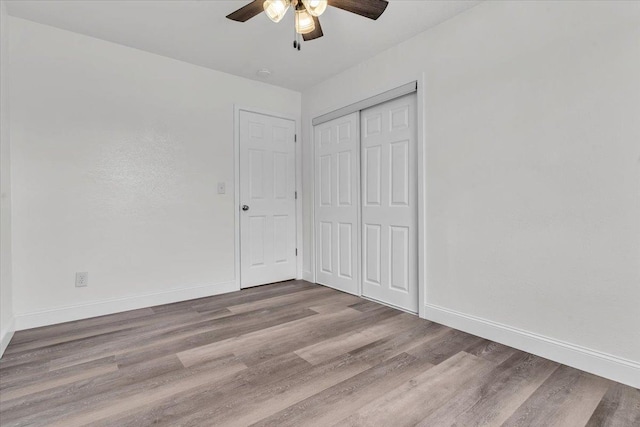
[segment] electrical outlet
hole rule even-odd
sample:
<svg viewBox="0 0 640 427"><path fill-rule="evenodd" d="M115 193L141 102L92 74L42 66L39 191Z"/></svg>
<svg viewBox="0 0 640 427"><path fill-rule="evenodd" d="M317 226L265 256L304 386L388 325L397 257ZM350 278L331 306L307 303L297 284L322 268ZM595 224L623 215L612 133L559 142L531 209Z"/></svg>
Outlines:
<svg viewBox="0 0 640 427"><path fill-rule="evenodd" d="M76 275L75 286L78 287L87 287L88 285L88 272L77 272Z"/></svg>
<svg viewBox="0 0 640 427"><path fill-rule="evenodd" d="M225 194L226 192L226 186L225 182L219 182L217 185L217 190L218 194Z"/></svg>

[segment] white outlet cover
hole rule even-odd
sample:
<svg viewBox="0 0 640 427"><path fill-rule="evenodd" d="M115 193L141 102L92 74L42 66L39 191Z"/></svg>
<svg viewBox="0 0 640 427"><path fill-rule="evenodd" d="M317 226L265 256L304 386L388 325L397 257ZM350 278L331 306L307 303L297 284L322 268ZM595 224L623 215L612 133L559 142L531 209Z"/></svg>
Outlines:
<svg viewBox="0 0 640 427"><path fill-rule="evenodd" d="M217 185L217 190L218 194L225 194L226 192L226 186L225 182L219 182Z"/></svg>
<svg viewBox="0 0 640 427"><path fill-rule="evenodd" d="M75 282L75 286L78 287L87 287L88 285L88 272L78 272L76 273Z"/></svg>

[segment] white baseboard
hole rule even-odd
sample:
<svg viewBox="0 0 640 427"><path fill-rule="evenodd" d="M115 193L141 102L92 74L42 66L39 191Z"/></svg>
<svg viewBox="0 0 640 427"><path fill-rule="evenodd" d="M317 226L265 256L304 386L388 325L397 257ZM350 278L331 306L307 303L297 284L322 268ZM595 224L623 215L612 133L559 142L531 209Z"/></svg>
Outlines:
<svg viewBox="0 0 640 427"><path fill-rule="evenodd" d="M316 283L314 282L313 273L310 271L303 271L302 278L304 280L312 283Z"/></svg>
<svg viewBox="0 0 640 427"><path fill-rule="evenodd" d="M160 292L92 302L69 306L58 307L51 309L15 315L15 330L21 330L50 325L77 320L106 315L131 310L216 295L240 290L239 284L234 281L169 290Z"/></svg>
<svg viewBox="0 0 640 427"><path fill-rule="evenodd" d="M5 351L14 334L15 330L15 318L11 316L9 323L0 333L0 359Z"/></svg>
<svg viewBox="0 0 640 427"><path fill-rule="evenodd" d="M425 318L432 321L487 339L537 355L575 368L601 376L640 389L640 363L590 349L533 333L431 304L425 304Z"/></svg>

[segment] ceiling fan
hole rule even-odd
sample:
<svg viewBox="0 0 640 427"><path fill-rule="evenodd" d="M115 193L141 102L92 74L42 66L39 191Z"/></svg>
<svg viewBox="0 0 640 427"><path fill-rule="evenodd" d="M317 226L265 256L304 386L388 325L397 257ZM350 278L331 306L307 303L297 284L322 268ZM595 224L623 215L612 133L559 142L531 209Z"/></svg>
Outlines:
<svg viewBox="0 0 640 427"><path fill-rule="evenodd" d="M300 34L305 41L316 39L323 36L322 29L318 17L326 10L327 6L333 6L374 20L378 19L385 10L388 4L387 0L255 0L228 15L227 18L239 22L245 22L263 11L272 21L277 23L281 21L289 8L293 6L296 37L293 49L301 49Z"/></svg>

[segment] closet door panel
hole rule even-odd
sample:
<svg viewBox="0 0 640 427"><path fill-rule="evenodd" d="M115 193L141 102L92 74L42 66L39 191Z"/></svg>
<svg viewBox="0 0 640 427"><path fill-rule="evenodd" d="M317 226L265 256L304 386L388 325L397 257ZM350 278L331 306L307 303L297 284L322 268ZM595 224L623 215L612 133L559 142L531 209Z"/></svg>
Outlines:
<svg viewBox="0 0 640 427"><path fill-rule="evenodd" d="M359 199L359 177L360 165L359 116L357 112L347 116L341 117L314 127L315 155L315 218L316 240L316 282L353 294L359 294L358 278L359 264L358 259L359 253L357 245L359 241L358 231Z"/></svg>
<svg viewBox="0 0 640 427"><path fill-rule="evenodd" d="M417 166L416 97L414 93L365 110L361 111L362 181L363 194L362 209L362 242L363 252L362 267L363 279L362 292L364 296L413 312L418 312L417 217Z"/></svg>

